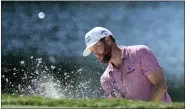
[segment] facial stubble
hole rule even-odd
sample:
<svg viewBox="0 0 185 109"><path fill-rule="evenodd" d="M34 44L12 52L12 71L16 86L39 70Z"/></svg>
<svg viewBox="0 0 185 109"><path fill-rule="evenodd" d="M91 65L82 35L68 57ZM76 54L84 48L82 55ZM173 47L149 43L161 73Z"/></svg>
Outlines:
<svg viewBox="0 0 185 109"><path fill-rule="evenodd" d="M108 63L110 61L111 57L112 47L105 42L104 43L104 49L103 58L102 62L104 63Z"/></svg>

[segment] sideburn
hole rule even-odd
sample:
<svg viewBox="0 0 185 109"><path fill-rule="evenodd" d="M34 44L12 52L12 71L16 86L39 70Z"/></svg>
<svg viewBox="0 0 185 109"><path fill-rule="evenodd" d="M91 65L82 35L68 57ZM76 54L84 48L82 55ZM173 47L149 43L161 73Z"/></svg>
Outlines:
<svg viewBox="0 0 185 109"><path fill-rule="evenodd" d="M104 49L103 60L101 60L105 63L108 63L110 61L111 57L111 53L112 49L111 51L111 46L110 46L104 41L103 40L104 46L105 44Z"/></svg>

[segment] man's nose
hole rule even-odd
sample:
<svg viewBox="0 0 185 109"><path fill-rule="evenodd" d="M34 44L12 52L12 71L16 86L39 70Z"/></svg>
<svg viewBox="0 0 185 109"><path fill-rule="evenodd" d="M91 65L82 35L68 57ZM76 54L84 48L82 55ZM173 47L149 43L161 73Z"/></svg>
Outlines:
<svg viewBox="0 0 185 109"><path fill-rule="evenodd" d="M98 53L94 50L92 50L92 53L95 55Z"/></svg>
<svg viewBox="0 0 185 109"><path fill-rule="evenodd" d="M93 51L93 54L98 56L99 54L100 56L100 53L96 51Z"/></svg>

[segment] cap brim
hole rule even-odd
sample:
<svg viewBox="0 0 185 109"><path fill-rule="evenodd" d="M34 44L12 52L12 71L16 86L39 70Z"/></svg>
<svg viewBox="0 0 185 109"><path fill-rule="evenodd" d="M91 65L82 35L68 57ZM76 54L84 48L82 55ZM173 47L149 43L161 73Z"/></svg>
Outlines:
<svg viewBox="0 0 185 109"><path fill-rule="evenodd" d="M87 46L83 53L84 58L85 57L89 55L90 55L91 52L90 47L91 47L97 43L99 41L95 42L94 42Z"/></svg>

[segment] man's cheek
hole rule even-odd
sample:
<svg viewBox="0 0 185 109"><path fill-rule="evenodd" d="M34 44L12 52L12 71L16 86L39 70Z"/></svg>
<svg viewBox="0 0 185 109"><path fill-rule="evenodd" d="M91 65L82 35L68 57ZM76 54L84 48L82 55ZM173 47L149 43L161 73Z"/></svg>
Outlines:
<svg viewBox="0 0 185 109"><path fill-rule="evenodd" d="M104 53L104 49L102 48L100 48L96 51L100 54L103 55Z"/></svg>
<svg viewBox="0 0 185 109"><path fill-rule="evenodd" d="M99 51L98 52L100 56L103 55L103 51L101 50Z"/></svg>

